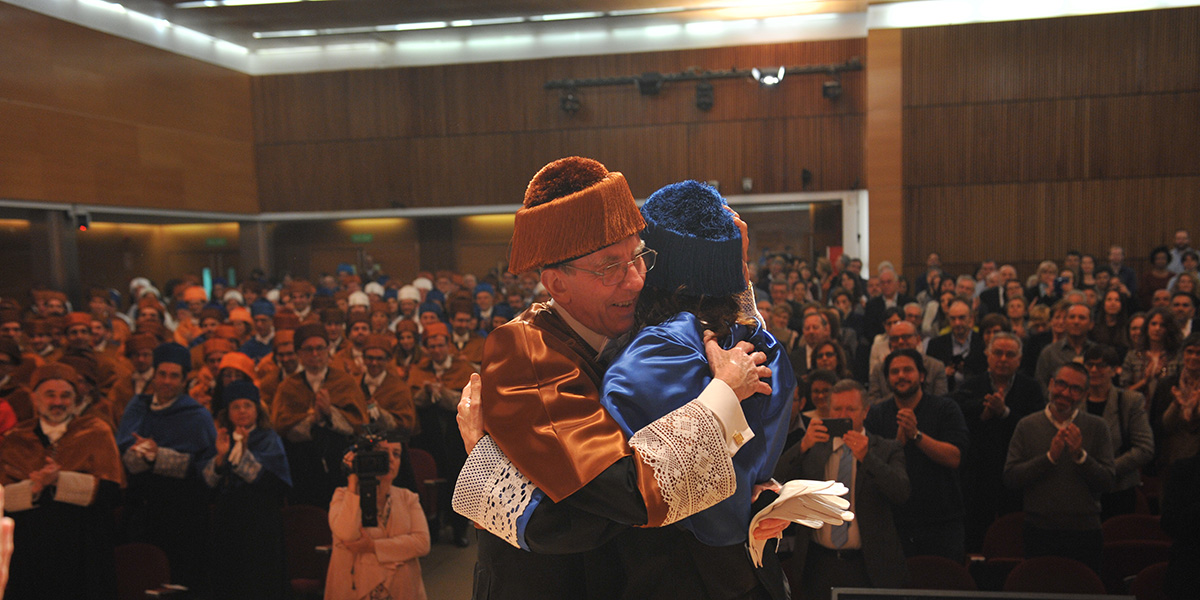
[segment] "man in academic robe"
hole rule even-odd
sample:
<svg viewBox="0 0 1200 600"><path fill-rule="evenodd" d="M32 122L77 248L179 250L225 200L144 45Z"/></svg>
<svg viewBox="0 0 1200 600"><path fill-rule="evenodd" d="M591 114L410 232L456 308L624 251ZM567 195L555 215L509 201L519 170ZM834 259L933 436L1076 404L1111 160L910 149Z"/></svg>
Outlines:
<svg viewBox="0 0 1200 600"><path fill-rule="evenodd" d="M284 379L302 370L294 344L295 333L293 329L277 330L273 338L273 351L257 364L256 373L263 402L269 410L272 405L278 389Z"/></svg>
<svg viewBox="0 0 1200 600"><path fill-rule="evenodd" d="M411 389L407 380L399 374L391 362L393 339L390 335L374 334L367 337L363 345L363 357L365 369L360 381L362 390L366 401L369 420L373 423L382 423L387 430L402 430L410 434L415 433L416 415Z"/></svg>
<svg viewBox="0 0 1200 600"><path fill-rule="evenodd" d="M366 422L367 408L358 381L346 373L330 367L329 343L325 328L319 324L308 324L296 329L294 342L303 370L287 377L280 383L271 408L273 426L283 439L293 477L293 487L289 501L327 508L336 488L347 483L341 468L342 455L353 442L352 435Z"/></svg>
<svg viewBox="0 0 1200 600"><path fill-rule="evenodd" d="M34 412L27 387L17 379L16 373L30 360L27 356L23 355L16 341L9 338L0 337L0 399L8 404L13 414L14 424L34 417Z"/></svg>
<svg viewBox="0 0 1200 600"><path fill-rule="evenodd" d="M11 598L111 598L117 595L112 551L113 541L112 512L125 480L118 452L111 429L94 416L77 416L76 372L67 365L56 363L37 368L31 380L32 399L38 417L22 423L0 442L0 481L4 486L5 512L16 520L16 543L8 591Z"/></svg>
<svg viewBox="0 0 1200 600"><path fill-rule="evenodd" d="M66 338L66 345L59 356L70 354L90 357L96 361L96 378L95 385L102 395L106 397L117 379L118 371L117 365L105 355L96 353L93 349L94 341L92 330L92 316L88 313L74 312L67 315L64 330Z"/></svg>
<svg viewBox="0 0 1200 600"><path fill-rule="evenodd" d="M253 323L252 336L238 349L243 353L252 358L256 363L272 351L273 338L276 332L274 324L275 309L273 304L264 299L258 299L250 304L249 308Z"/></svg>
<svg viewBox="0 0 1200 600"><path fill-rule="evenodd" d="M174 343L165 343L155 348L153 355L155 373L151 385L127 404L116 438L122 460L129 476L129 489L125 514L126 534L130 540L151 543L165 550L171 565L172 581L202 592L207 582L205 577L208 552L208 493L197 467L215 452L216 433L211 414L183 391L192 356L185 347Z"/></svg>
<svg viewBox="0 0 1200 600"><path fill-rule="evenodd" d="M130 337L125 343L125 353L132 366L131 372L117 379L109 393L108 401L112 414L113 422L118 424L129 401L134 397L147 391L154 376L153 351L160 344L154 336L144 333L137 333Z"/></svg>
<svg viewBox="0 0 1200 600"><path fill-rule="evenodd" d="M453 328L450 340L456 353L463 359L472 364L473 368L478 371L483 359L483 355L486 338L477 333L471 326L475 321L472 305L463 303L452 303L450 308L451 324Z"/></svg>
<svg viewBox="0 0 1200 600"><path fill-rule="evenodd" d="M330 365L356 378L360 378L366 369L363 359L364 345L371 332L369 316L356 313L347 319L347 343L343 344L341 349L334 356Z"/></svg>

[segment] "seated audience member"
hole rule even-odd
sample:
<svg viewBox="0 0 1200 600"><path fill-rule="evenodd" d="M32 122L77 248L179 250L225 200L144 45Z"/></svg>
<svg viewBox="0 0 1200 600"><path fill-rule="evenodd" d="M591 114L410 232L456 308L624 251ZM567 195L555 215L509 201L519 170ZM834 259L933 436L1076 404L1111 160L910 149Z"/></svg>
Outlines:
<svg viewBox="0 0 1200 600"><path fill-rule="evenodd" d="M331 366L348 374L355 378L360 378L365 371L365 364L363 359L364 345L367 339L371 334L371 325L368 315L355 314L348 317L346 328L347 332L346 336L349 343L343 344L342 348L332 359Z"/></svg>
<svg viewBox="0 0 1200 600"><path fill-rule="evenodd" d="M892 268L885 268L880 270L878 277L879 295L868 300L864 310L864 335L870 338L880 333L884 333L883 320L886 309L892 307L901 307L914 300L911 296L900 293L897 273Z"/></svg>
<svg viewBox="0 0 1200 600"><path fill-rule="evenodd" d="M1089 413L1104 419L1109 428L1114 457L1115 478L1113 489L1102 497L1102 521L1113 515L1134 513L1136 501L1136 488L1141 482L1141 469L1152 461L1154 454L1154 439L1145 408L1146 402L1142 394L1113 386L1118 360L1116 351L1110 346L1096 345L1084 354L1084 364L1089 374L1089 387L1085 406Z"/></svg>
<svg viewBox="0 0 1200 600"><path fill-rule="evenodd" d="M1017 423L1026 416L1042 409L1046 403L1040 387L1033 379L1018 372L1022 349L1020 339L1011 333L1001 332L992 337L986 351L988 368L986 372L970 378L955 392L954 397L961 407L970 433L971 442L962 459L961 473L966 511L966 543L968 552L980 552L985 531L998 516L1021 510L1021 494L1004 488L1002 478L1009 445Z"/></svg>
<svg viewBox="0 0 1200 600"><path fill-rule="evenodd" d="M1062 313L1063 336L1044 348L1037 360L1035 378L1045 389L1054 373L1064 364L1071 362L1080 363L1084 353L1095 344L1087 338L1092 328L1091 310L1082 303L1068 305ZM1055 320L1061 314L1055 309Z"/></svg>
<svg viewBox="0 0 1200 600"><path fill-rule="evenodd" d="M253 359L256 363L273 350L273 339L276 332L274 324L275 308L272 303L264 299L260 299L251 303L249 308L253 323L252 334L248 340L243 343L239 350Z"/></svg>
<svg viewBox="0 0 1200 600"><path fill-rule="evenodd" d="M764 315L767 319L768 329L788 352L800 345L801 337L800 333L790 328L789 323L792 317L793 309L789 303L781 302L772 305L769 314Z"/></svg>
<svg viewBox="0 0 1200 600"><path fill-rule="evenodd" d="M283 597L285 578L281 509L292 480L281 440L272 428L264 406L259 402L259 390L249 381L236 381L222 388L221 409L216 418L218 426L214 455L199 467L206 484L217 492L213 514L213 598L257 600Z"/></svg>
<svg viewBox="0 0 1200 600"><path fill-rule="evenodd" d="M1139 279L1137 289L1139 306L1150 307L1152 295L1161 290L1167 290L1169 284L1175 274L1167 268L1171 258L1171 254L1166 246L1159 246L1151 250L1149 257L1150 262L1149 268Z"/></svg>
<svg viewBox="0 0 1200 600"><path fill-rule="evenodd" d="M363 346L363 356L365 371L361 378L360 383L365 398L369 422L382 424L385 430L392 431L399 430L410 436L415 430L416 424L416 415L410 387L407 380L390 364L391 360L393 341L390 335L370 335Z"/></svg>
<svg viewBox="0 0 1200 600"><path fill-rule="evenodd" d="M420 434L412 439L412 446L429 451L436 461L440 476L454 484L467 455L456 421L457 405L461 391L467 384L474 370L470 363L451 353L448 328L439 322L426 326L424 338L425 358L409 370L408 381L412 392ZM450 504L451 494L439 494L440 513L448 516L453 529L455 544L464 548L468 543L466 533L468 524L465 518L452 511ZM433 536L436 540L440 531L433 531Z"/></svg>
<svg viewBox="0 0 1200 600"><path fill-rule="evenodd" d="M125 476L110 427L94 416L76 416L78 375L67 365L52 364L39 367L31 378L31 398L37 417L24 422L0 441L0 483L4 483L5 514L11 515L16 523L15 543L9 598L111 598L117 595L112 551L113 537L112 509L118 501Z"/></svg>
<svg viewBox="0 0 1200 600"><path fill-rule="evenodd" d="M832 340L828 340L817 345L812 355L812 363L810 367L810 372L817 370L825 370L833 372L840 379L850 378L851 374L845 353L841 346Z"/></svg>
<svg viewBox="0 0 1200 600"><path fill-rule="evenodd" d="M413 366L420 363L425 356L424 352L419 341L419 325L413 321L402 321L397 324L395 331L397 341L394 351L394 364L400 374L407 379L408 374Z"/></svg>
<svg viewBox="0 0 1200 600"><path fill-rule="evenodd" d="M1156 391L1159 381L1177 372L1179 365L1179 350L1181 339L1179 328L1169 309L1163 308L1154 308L1146 314L1137 345L1126 354L1120 376L1120 385L1151 399Z"/></svg>
<svg viewBox="0 0 1200 600"><path fill-rule="evenodd" d="M840 526L825 525L819 529L799 528L798 544L792 557L784 563L791 580L798 583L800 597L810 599L829 598L831 587L903 587L909 580L904 554L892 513L910 497L910 484L905 465L905 452L900 442L871 433L863 427L868 411L864 388L853 380L842 380L833 387L828 418L849 419L852 427L844 435L832 438L819 417L813 420L802 441L784 453L775 470L775 479L782 481L794 479L838 480L851 490L845 497L856 518Z"/></svg>
<svg viewBox="0 0 1200 600"><path fill-rule="evenodd" d="M216 435L211 414L184 392L184 384L191 361L190 353L181 345L166 342L154 350L155 374L149 389L129 401L116 437L130 481L125 516L128 539L152 543L165 551L171 564L172 581L200 591L204 590L208 548L208 510L206 488L197 466L213 454Z"/></svg>
<svg viewBox="0 0 1200 600"><path fill-rule="evenodd" d="M269 410L273 407L273 403L278 389L284 379L301 371L299 356L296 351L294 342L295 331L290 329L276 330L272 341L273 351L259 362L256 372L260 390L260 397Z"/></svg>
<svg viewBox="0 0 1200 600"><path fill-rule="evenodd" d="M331 357L336 356L343 348L346 344L347 319L344 311L337 308L327 308L320 311L320 323L323 327L326 333L327 343L327 351Z"/></svg>
<svg viewBox="0 0 1200 600"><path fill-rule="evenodd" d="M461 302L453 302L450 307L451 325L452 329L450 341L454 352L471 364L477 372L482 361L485 338L478 333L473 326L475 320L471 305Z"/></svg>
<svg viewBox="0 0 1200 600"><path fill-rule="evenodd" d="M1181 367L1177 373L1166 377L1160 382L1150 403L1149 417L1154 436L1156 453L1153 470L1161 477L1166 477L1170 466L1174 461L1200 453L1200 333L1194 333L1182 342Z"/></svg>
<svg viewBox="0 0 1200 600"><path fill-rule="evenodd" d="M1049 385L1049 401L1044 411L1027 416L1018 423L1010 444L1004 471L1005 485L1023 492L1023 507L1026 514L1024 529L1025 557L1052 555L1073 558L1099 571L1103 541L1100 514L1100 496L1112 488L1115 473L1110 433L1104 420L1080 409L1088 390L1088 373L1079 363L1069 362L1054 370Z"/></svg>
<svg viewBox="0 0 1200 600"><path fill-rule="evenodd" d="M868 366L868 373L878 365L882 363L882 361L891 351L889 340L889 333L892 325L904 319L904 308L891 308L886 311L884 321L885 332L875 336L871 342Z"/></svg>
<svg viewBox="0 0 1200 600"><path fill-rule="evenodd" d="M1180 339L1185 338L1194 331L1200 331L1200 327L1197 327L1196 312L1197 298L1190 292L1177 291L1172 294L1171 303L1171 311L1176 323L1180 330Z"/></svg>
<svg viewBox="0 0 1200 600"><path fill-rule="evenodd" d="M113 422L118 424L128 403L132 398L145 392L150 385L154 375L153 352L159 343L158 339L148 333L136 333L126 341L124 351L131 367L127 373L123 373L115 382L109 393L108 402L111 412Z"/></svg>
<svg viewBox="0 0 1200 600"><path fill-rule="evenodd" d="M828 318L818 310L809 310L802 318L801 342L796 345L789 353L793 370L798 379L809 371L813 362L812 355L818 345L831 339L831 330Z"/></svg>
<svg viewBox="0 0 1200 600"><path fill-rule="evenodd" d="M306 324L295 330L294 343L302 370L285 378L279 385L272 406L271 421L283 440L289 464L292 470L293 486L288 502L326 507L335 489L346 481L338 465L343 451L352 444L352 434L366 421L367 411L358 381L344 372L330 367L329 343L325 327L318 324Z"/></svg>
<svg viewBox="0 0 1200 600"><path fill-rule="evenodd" d="M1037 269L1035 283L1027 288L1025 295L1030 305L1037 304L1043 304L1051 306L1058 302L1061 297L1061 290L1055 288L1055 280L1059 272L1057 265L1052 261L1047 260L1040 263Z"/></svg>
<svg viewBox="0 0 1200 600"><path fill-rule="evenodd" d="M920 354L915 348L919 338L915 328L910 322L902 320L893 325L889 333L889 345L893 353L902 349L911 349L921 357L923 373L921 379L921 386L927 395L944 396L949 393L945 364L932 357ZM870 372L868 399L873 405L882 402L890 392L887 371L882 363Z"/></svg>
<svg viewBox="0 0 1200 600"><path fill-rule="evenodd" d="M985 344L981 336L974 329L973 312L968 302L960 298L951 302L948 312L949 332L931 339L927 347L926 354L944 363L949 389L954 390L969 377L982 373L986 370Z"/></svg>
<svg viewBox="0 0 1200 600"><path fill-rule="evenodd" d="M944 396L925 393L922 385L928 372L920 354L910 347L892 351L881 366L886 375L890 396L884 401L871 407L865 422L867 430L886 439L895 439L904 447L905 463L912 493L896 512L896 524L906 556L937 555L959 562L964 561L964 509L958 473L961 458L969 443L969 434L961 411L954 401ZM911 332L911 323L902 322L893 327L893 333L906 325Z"/></svg>
<svg viewBox="0 0 1200 600"><path fill-rule="evenodd" d="M805 432L809 423L815 418L828 418L830 389L837 383L838 379L834 372L817 368L804 378L804 386L798 389L798 393L803 395L799 402L794 405L794 413L789 424L789 433L785 449L790 447L801 439Z"/></svg>
<svg viewBox="0 0 1200 600"><path fill-rule="evenodd" d="M426 596L419 560L430 552L430 533L418 496L412 491L393 486L401 465L402 447L399 442L381 441L373 448L388 453L389 471L379 476L376 500L377 526L365 527L362 521L359 477L353 474L348 476L348 486L336 489L329 508L329 521L334 543L325 586L325 598L332 600L358 600L366 598L388 598L394 600L424 600ZM342 461L348 466L353 462L353 453L347 452Z"/></svg>
<svg viewBox="0 0 1200 600"><path fill-rule="evenodd" d="M919 332L923 337L932 338L942 334L948 330L949 324L948 313L951 303L960 298L954 289L938 292L936 302L930 302L926 306Z"/></svg>

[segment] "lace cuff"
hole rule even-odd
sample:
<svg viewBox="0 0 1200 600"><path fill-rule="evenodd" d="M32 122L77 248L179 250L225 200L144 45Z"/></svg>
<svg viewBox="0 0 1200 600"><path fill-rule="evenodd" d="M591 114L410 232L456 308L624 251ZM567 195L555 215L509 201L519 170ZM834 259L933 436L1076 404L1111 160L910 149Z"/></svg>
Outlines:
<svg viewBox="0 0 1200 600"><path fill-rule="evenodd" d="M746 288L735 297L739 307L738 314L739 321L744 319L756 321L761 324L766 323L758 309L755 296L753 285L747 284Z"/></svg>
<svg viewBox="0 0 1200 600"><path fill-rule="evenodd" d="M244 453L239 462L233 465L232 471L247 482L253 483L257 480L262 470L262 465L248 449Z"/></svg>
<svg viewBox="0 0 1200 600"><path fill-rule="evenodd" d="M509 460L487 435L475 445L457 479L452 501L452 506L454 510L515 547L521 548L518 521L529 505L536 487Z"/></svg>
<svg viewBox="0 0 1200 600"><path fill-rule="evenodd" d="M693 401L655 421L630 437L629 445L638 452L645 464L652 468L668 510L664 525L680 520L719 503L733 494L737 485L733 464L725 445L722 427L707 409Z"/></svg>

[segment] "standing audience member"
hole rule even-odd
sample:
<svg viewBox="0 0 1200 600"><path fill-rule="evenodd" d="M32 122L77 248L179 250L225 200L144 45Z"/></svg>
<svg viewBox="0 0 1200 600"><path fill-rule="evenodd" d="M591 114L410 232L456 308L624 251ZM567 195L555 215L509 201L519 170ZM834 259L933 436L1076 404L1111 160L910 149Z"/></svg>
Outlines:
<svg viewBox="0 0 1200 600"><path fill-rule="evenodd" d="M1038 358L1035 377L1045 390L1051 378L1063 364L1071 362L1080 363L1085 352L1095 344L1087 338L1092 326L1091 310L1084 304L1069 304L1064 312L1054 311L1055 319L1062 315L1063 337L1044 348ZM1052 318L1052 329L1054 324Z"/></svg>
<svg viewBox="0 0 1200 600"><path fill-rule="evenodd" d="M1161 527L1172 540L1167 568L1164 579L1165 598L1187 598L1193 596L1200 587L1200 569L1196 568L1200 561L1200 455L1193 455L1175 462L1165 483L1162 504Z"/></svg>
<svg viewBox="0 0 1200 600"><path fill-rule="evenodd" d="M376 506L377 526L365 527L362 521L359 477L352 473L348 476L348 486L336 489L329 508L329 521L334 543L325 586L325 599L334 600L388 599L395 600L424 600L426 596L419 559L430 552L430 535L419 497L412 491L392 486L401 466L402 448L400 442L380 441L372 449L388 453L388 472L377 477ZM342 464L351 465L354 454L347 452Z"/></svg>
<svg viewBox="0 0 1200 600"><path fill-rule="evenodd" d="M863 334L870 340L876 335L884 332L883 322L885 310L892 307L902 308L906 304L915 300L912 297L899 292L898 274L891 267L880 270L878 277L879 295L872 298L866 304L864 316L864 329Z"/></svg>
<svg viewBox="0 0 1200 600"><path fill-rule="evenodd" d="M1073 558L1099 572L1102 545L1100 496L1112 488L1114 476L1114 463L1109 429L1104 420L1079 409L1088 391L1088 373L1079 363L1069 362L1056 369L1050 380L1050 399L1045 411L1027 416L1018 423L1010 445L1004 473L1005 484L1023 492L1023 505L1026 516L1024 528L1024 546L1026 557L1051 555Z"/></svg>
<svg viewBox="0 0 1200 600"><path fill-rule="evenodd" d="M909 321L898 321L889 332L889 343L892 353L904 349L911 349L919 357L922 364L922 388L927 395L938 396L946 396L949 391L944 363L932 357L921 354L915 349L919 339L915 326ZM870 383L868 399L871 404L877 404L887 398L890 390L886 368L882 363L871 371L869 379Z"/></svg>
<svg viewBox="0 0 1200 600"><path fill-rule="evenodd" d="M1115 478L1112 490L1102 496L1102 521L1113 515L1133 513L1136 505L1136 488L1141 484L1141 469L1152 461L1154 454L1154 439L1145 408L1146 402L1141 393L1116 387L1113 383L1118 361L1116 351L1110 346L1097 345L1087 351L1083 357L1089 380L1086 408L1088 413L1102 418L1108 425L1114 457Z"/></svg>
<svg viewBox="0 0 1200 600"><path fill-rule="evenodd" d="M961 471L966 511L965 523L967 551L979 552L987 529L998 516L1021 510L1021 493L1009 490L1003 485L1002 478L1009 445L1017 423L1026 416L1042 409L1046 405L1040 386L1031 378L1018 372L1022 349L1020 340L1014 334L1001 332L994 335L987 348L988 372L969 378L954 395L962 408L972 441L964 456Z"/></svg>
<svg viewBox="0 0 1200 600"><path fill-rule="evenodd" d="M390 362L393 343L391 336L374 334L368 337L364 344L363 355L366 370L361 379L361 387L365 398L369 423L382 423L383 428L388 431L401 430L407 437L415 431L416 423L416 415L410 386L407 381Z"/></svg>
<svg viewBox="0 0 1200 600"><path fill-rule="evenodd" d="M110 426L94 416L77 416L77 373L69 366L50 363L35 370L29 383L36 418L24 422L0 441L0 483L4 483L5 512L15 519L17 548L12 560L11 598L115 598L117 588L114 577L112 512L126 480Z"/></svg>
<svg viewBox="0 0 1200 600"><path fill-rule="evenodd" d="M129 479L129 489L125 514L127 534L131 540L150 542L164 550L170 562L173 581L202 592L206 589L204 578L207 566L209 521L206 487L200 475L199 465L213 455L216 435L211 414L193 399L184 393L184 383L191 364L191 357L187 349L175 343L165 343L154 350L155 375L148 392L135 397L127 405L116 439Z"/></svg>
<svg viewBox="0 0 1200 600"><path fill-rule="evenodd" d="M213 597L224 599L277 599L283 597L285 578L281 509L292 479L281 440L272 428L264 407L259 400L259 391L250 381L236 381L224 387L221 404L225 407L217 416L216 454L202 465L201 472L206 484L217 491L213 515Z"/></svg>
<svg viewBox="0 0 1200 600"><path fill-rule="evenodd" d="M1180 337L1178 325L1168 309L1162 308L1154 308L1145 317L1137 346L1127 353L1121 370L1120 381L1121 386L1150 398L1155 394L1159 381L1173 374L1178 370Z"/></svg>
<svg viewBox="0 0 1200 600"><path fill-rule="evenodd" d="M781 456L774 476L781 481L800 479L841 481L850 491L846 496L855 519L841 526L825 525L819 529L802 528L795 553L786 565L791 581L799 583L799 597L814 600L828 598L832 587L904 587L908 578L903 548L892 513L910 497L910 487L903 446L896 440L881 437L864 429L868 408L863 386L851 380L842 380L833 387L829 418L850 420L852 426L845 434L832 438L819 417L813 420L803 440Z"/></svg>
<svg viewBox="0 0 1200 600"><path fill-rule="evenodd" d="M959 562L964 561L964 509L958 474L961 458L969 443L969 434L961 410L947 397L925 393L922 388L927 372L921 355L913 348L895 350L884 360L883 369L886 374L891 397L883 402L872 406L865 422L867 430L876 435L895 440L904 446L905 463L913 494L897 510L897 526L906 556L937 555ZM896 329L909 323L901 322Z"/></svg>
<svg viewBox="0 0 1200 600"><path fill-rule="evenodd" d="M987 360L985 356L985 342L974 328L973 312L968 302L958 298L950 304L948 314L950 332L931 339L927 347L926 354L944 363L949 389L953 390L959 387L968 378L984 372L987 367Z"/></svg>
<svg viewBox="0 0 1200 600"><path fill-rule="evenodd" d="M1150 419L1156 445L1155 472L1161 477L1166 477L1171 462L1200 453L1200 333L1194 333L1182 343L1182 361L1180 370L1175 374L1164 378L1160 383L1150 403Z"/></svg>

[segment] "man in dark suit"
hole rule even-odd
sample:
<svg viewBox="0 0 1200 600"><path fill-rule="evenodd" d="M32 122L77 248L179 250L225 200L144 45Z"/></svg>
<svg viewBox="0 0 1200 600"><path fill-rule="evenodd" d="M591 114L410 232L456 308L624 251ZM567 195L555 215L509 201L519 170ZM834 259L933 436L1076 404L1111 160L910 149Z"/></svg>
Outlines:
<svg viewBox="0 0 1200 600"><path fill-rule="evenodd" d="M839 479L851 489L847 496L856 519L842 526L834 527L827 525L818 530L802 528L795 553L786 564L793 585L799 582L800 598L828 599L831 587L903 587L909 578L900 539L893 518L893 509L907 500L910 490L903 449L899 442L867 433L863 426L868 410L862 385L852 380L842 380L832 388L830 418L850 419L850 430L833 439L818 417L813 420L804 439L781 456L774 476L781 481L799 478L817 480Z"/></svg>
<svg viewBox="0 0 1200 600"><path fill-rule="evenodd" d="M869 340L873 339L876 335L885 333L883 323L886 309L892 306L901 308L906 304L915 300L912 297L899 293L898 275L893 269L885 267L879 274L880 295L870 299L865 306L864 313L864 337Z"/></svg>
<svg viewBox="0 0 1200 600"><path fill-rule="evenodd" d="M1009 297L1007 290L1009 281L1015 281L1018 277L1015 269L1012 265L1004 264L996 272L999 276L999 284L994 287L988 287L979 294L980 305L978 311L980 317L992 313L1005 314L1005 306Z"/></svg>
<svg viewBox="0 0 1200 600"><path fill-rule="evenodd" d="M1170 307L1173 315L1180 329L1182 339L1194 332L1200 330L1197 326L1196 311L1196 298L1190 293L1182 291L1177 291L1172 294Z"/></svg>
<svg viewBox="0 0 1200 600"><path fill-rule="evenodd" d="M970 305L964 300L959 299L952 302L947 312L951 332L932 338L927 345L926 354L944 363L950 391L954 391L968 378L984 372L988 368L982 336L974 331L974 321Z"/></svg>
<svg viewBox="0 0 1200 600"><path fill-rule="evenodd" d="M1022 351L1020 339L1011 333L999 332L993 336L987 350L987 371L970 378L952 395L962 408L972 440L963 458L961 472L966 512L965 525L967 552L979 552L987 528L996 517L1021 509L1021 497L1018 492L1005 488L1002 483L1003 469L1010 441L1017 422L1025 416L1042 409L1045 403L1041 388L1034 379L1018 372Z"/></svg>

